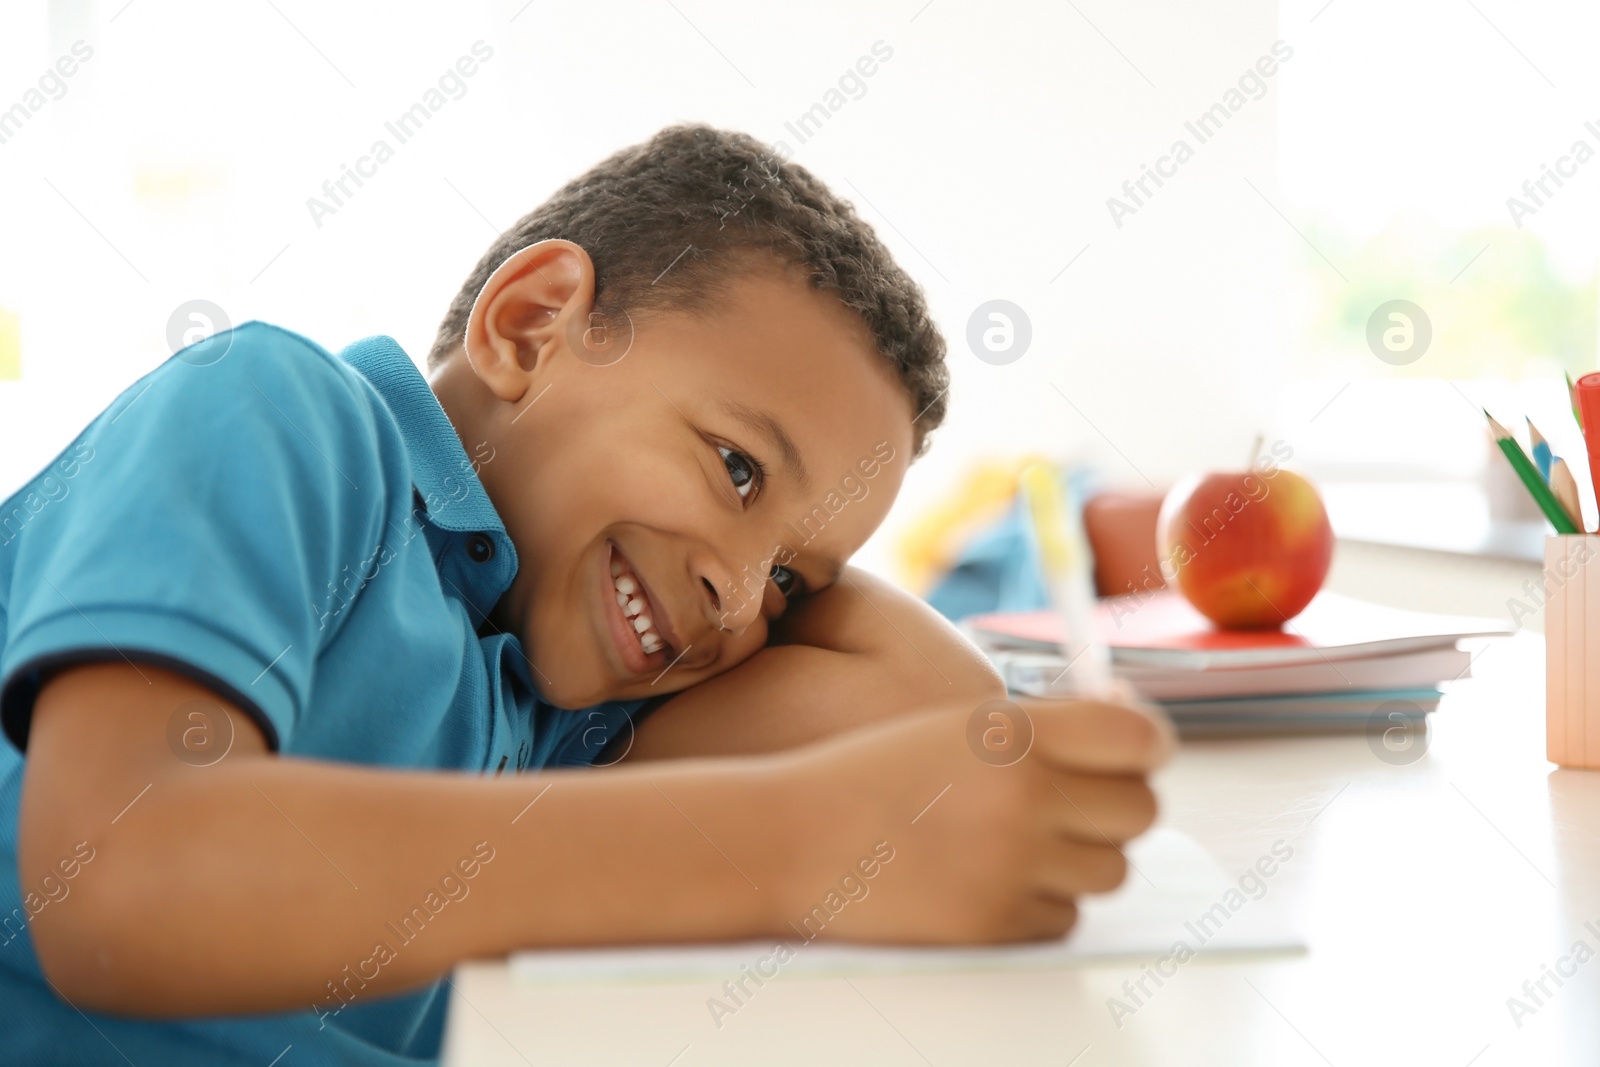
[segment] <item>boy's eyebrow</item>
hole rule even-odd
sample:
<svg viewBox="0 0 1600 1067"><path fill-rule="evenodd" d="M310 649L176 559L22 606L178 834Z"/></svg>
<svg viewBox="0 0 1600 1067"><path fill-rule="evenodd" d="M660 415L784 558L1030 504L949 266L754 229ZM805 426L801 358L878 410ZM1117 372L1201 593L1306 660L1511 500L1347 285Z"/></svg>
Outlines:
<svg viewBox="0 0 1600 1067"><path fill-rule="evenodd" d="M779 452L786 468L801 488L809 488L809 476L798 448L780 423L770 414L730 399L723 402L724 409L732 416L740 420L767 439Z"/></svg>

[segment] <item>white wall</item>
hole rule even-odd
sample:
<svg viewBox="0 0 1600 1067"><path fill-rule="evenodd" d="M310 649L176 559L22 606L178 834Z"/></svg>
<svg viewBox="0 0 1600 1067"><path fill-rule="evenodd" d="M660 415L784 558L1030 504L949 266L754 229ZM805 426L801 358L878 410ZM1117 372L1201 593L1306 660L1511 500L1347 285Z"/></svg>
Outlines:
<svg viewBox="0 0 1600 1067"><path fill-rule="evenodd" d="M20 483L122 387L166 356L166 319L182 301L204 296L238 320L273 319L335 348L368 333L391 332L420 359L448 300L498 228L595 160L676 120L702 120L789 142L796 158L853 199L927 291L950 342L955 382L950 421L908 483L903 507L865 556L882 568L893 532L977 456L1032 450L1097 459L1113 481L1163 483L1195 466L1243 463L1255 431L1267 428L1286 369L1279 319L1285 241L1294 241L1275 180L1277 76L1205 145L1184 129L1281 38L1299 50L1315 31L1308 9L1280 22L1274 2L1079 4L819 3L774 8L708 0L598 4L321 5L302 0L225 7L177 0L9 5L0 14L0 108L11 103L80 37L95 54L0 152L6 247L0 258L0 305L22 311L26 367L21 382L0 382L0 490ZM345 207L316 227L305 204L479 38L495 56ZM968 315L993 297L1018 303L1032 320L1032 348L1008 367L980 363L965 342ZM786 128L880 40L894 56L804 145ZM1183 137L1195 156L1119 229L1105 202Z"/></svg>

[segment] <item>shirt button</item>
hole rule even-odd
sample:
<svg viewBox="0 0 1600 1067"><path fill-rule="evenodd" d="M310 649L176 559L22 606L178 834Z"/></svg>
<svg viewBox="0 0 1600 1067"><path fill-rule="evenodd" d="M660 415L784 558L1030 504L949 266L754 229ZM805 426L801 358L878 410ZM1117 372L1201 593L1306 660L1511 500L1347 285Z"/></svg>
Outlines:
<svg viewBox="0 0 1600 1067"><path fill-rule="evenodd" d="M468 537L466 544L468 556L475 563L486 563L493 559L495 552L495 547L491 538L483 533L474 533Z"/></svg>

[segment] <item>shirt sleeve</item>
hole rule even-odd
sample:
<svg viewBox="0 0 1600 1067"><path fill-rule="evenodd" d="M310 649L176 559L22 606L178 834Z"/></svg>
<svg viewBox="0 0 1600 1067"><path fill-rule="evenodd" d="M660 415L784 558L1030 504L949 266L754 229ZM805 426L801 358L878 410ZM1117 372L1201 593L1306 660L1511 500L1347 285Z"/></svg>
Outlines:
<svg viewBox="0 0 1600 1067"><path fill-rule="evenodd" d="M163 666L190 676L252 715L275 751L287 746L308 703L319 651L336 633L341 618L322 609L342 568L357 568L380 538L387 492L376 401L364 395L353 375L309 342L272 327L252 323L204 343L228 346L198 359L175 357L129 389L45 472L1 509L10 516L22 500L25 522L0 534L0 562L9 554L9 589L0 588L4 648L0 656L0 719L11 742L24 749L34 700L48 675L68 665L106 660Z"/></svg>

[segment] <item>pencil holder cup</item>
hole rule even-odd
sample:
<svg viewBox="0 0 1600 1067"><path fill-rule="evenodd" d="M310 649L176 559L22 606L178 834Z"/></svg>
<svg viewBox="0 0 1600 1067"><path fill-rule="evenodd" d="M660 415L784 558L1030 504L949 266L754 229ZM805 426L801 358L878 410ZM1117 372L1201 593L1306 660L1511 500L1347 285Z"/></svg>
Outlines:
<svg viewBox="0 0 1600 1067"><path fill-rule="evenodd" d="M1547 723L1547 759L1564 767L1600 769L1600 535L1557 535L1546 538L1543 576L1548 592L1545 607Z"/></svg>

